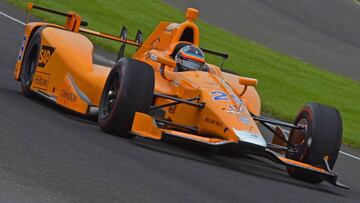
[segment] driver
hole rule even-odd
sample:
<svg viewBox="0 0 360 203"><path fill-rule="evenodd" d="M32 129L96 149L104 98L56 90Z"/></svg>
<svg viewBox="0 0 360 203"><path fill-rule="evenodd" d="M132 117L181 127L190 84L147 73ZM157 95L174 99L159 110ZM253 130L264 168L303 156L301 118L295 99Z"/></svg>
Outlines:
<svg viewBox="0 0 360 203"><path fill-rule="evenodd" d="M177 64L177 66L175 70L180 72L183 71L204 71L208 70L205 64L205 59L203 51L197 47L192 45L189 45L185 46L179 50L175 57L175 60Z"/></svg>

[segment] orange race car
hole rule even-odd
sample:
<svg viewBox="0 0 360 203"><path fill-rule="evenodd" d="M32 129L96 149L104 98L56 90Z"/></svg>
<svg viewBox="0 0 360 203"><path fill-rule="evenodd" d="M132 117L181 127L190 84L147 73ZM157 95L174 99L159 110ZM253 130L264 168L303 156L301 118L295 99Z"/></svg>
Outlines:
<svg viewBox="0 0 360 203"><path fill-rule="evenodd" d="M189 8L186 12L186 21L182 23L161 22L143 43L143 34L139 30L135 40L127 40L127 30L124 26L119 37L83 28L87 23L75 12L64 13L28 3L28 10L36 9L67 17L65 26L41 22L28 23L25 28L25 33L13 77L21 83L21 91L26 96L38 94L61 106L84 115L98 115L98 122L102 131L128 138L139 136L159 140L169 137L190 141L220 148L228 146L235 147L245 152L265 157L287 166L289 176L311 183L319 183L324 180L332 184L344 188L348 188L337 182L337 176L332 171L338 155L342 136L342 120L338 111L328 106L310 102L300 111L293 124L288 123L261 116L261 101L255 88L257 79L243 77L206 62L205 55L213 55L227 59L227 54L200 48L200 32L195 22L199 13L197 9ZM93 63L93 46L87 37L81 34L97 36L122 43L116 64L111 68ZM126 44L138 47L137 51L129 58L123 57ZM271 139L265 139L259 128L261 124L272 132Z"/></svg>

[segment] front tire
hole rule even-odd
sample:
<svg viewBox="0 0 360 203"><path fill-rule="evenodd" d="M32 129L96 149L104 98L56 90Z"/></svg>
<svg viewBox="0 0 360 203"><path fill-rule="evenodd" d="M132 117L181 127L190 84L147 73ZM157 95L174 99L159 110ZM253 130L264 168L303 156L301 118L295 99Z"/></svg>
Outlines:
<svg viewBox="0 0 360 203"><path fill-rule="evenodd" d="M98 119L99 125L102 131L112 134L131 139L135 136L129 133L131 129L135 113L137 112L148 113L153 100L154 84L154 72L151 66L142 62L133 59L121 58L110 72L105 85L101 99L99 110Z"/></svg>
<svg viewBox="0 0 360 203"><path fill-rule="evenodd" d="M287 153L285 157L298 161L319 167L324 168L324 157L328 160L329 165L331 169L333 168L337 159L341 144L342 136L342 120L340 114L337 109L324 105L316 103L309 103L301 110L295 120L294 124L306 128L303 130L292 130L289 137L290 144L297 147L297 152L293 153ZM306 171L297 169L289 166L288 168L288 172L291 177L307 182L314 183L319 183L323 181L321 178Z"/></svg>
<svg viewBox="0 0 360 203"><path fill-rule="evenodd" d="M28 45L25 52L24 57L21 68L20 75L20 83L21 91L24 96L29 97L33 95L33 93L30 88L32 84L34 75L38 64L38 60L40 52L41 46L41 33L42 29L40 28L35 32Z"/></svg>

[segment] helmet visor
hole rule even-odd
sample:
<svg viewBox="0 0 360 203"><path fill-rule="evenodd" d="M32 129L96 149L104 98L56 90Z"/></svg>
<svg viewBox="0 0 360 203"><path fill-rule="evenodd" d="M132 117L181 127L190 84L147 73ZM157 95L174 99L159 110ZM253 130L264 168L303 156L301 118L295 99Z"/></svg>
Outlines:
<svg viewBox="0 0 360 203"><path fill-rule="evenodd" d="M196 62L192 60L186 59L188 60L181 60L181 65L186 68L190 70L200 70L203 65L202 63Z"/></svg>

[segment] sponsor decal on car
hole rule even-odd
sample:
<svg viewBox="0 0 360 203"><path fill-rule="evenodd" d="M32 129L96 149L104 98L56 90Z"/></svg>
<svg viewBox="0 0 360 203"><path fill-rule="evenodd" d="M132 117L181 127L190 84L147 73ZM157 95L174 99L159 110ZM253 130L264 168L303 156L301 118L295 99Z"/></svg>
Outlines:
<svg viewBox="0 0 360 203"><path fill-rule="evenodd" d="M244 116L240 116L239 120L246 125L248 125L250 121L249 118L248 118Z"/></svg>
<svg viewBox="0 0 360 203"><path fill-rule="evenodd" d="M27 37L28 36L24 35L22 43L20 49L18 56L18 61L21 61L24 53L26 43Z"/></svg>
<svg viewBox="0 0 360 203"><path fill-rule="evenodd" d="M237 115L239 120L246 125L248 125L250 123L250 119L245 115L243 113L245 112L243 104L242 106L241 104L239 108L234 107L236 106L230 105L229 106L229 110L227 110L227 113L229 113Z"/></svg>
<svg viewBox="0 0 360 203"><path fill-rule="evenodd" d="M214 91L210 93L212 95L212 99L215 101L228 101L229 99L228 95L225 93L221 91Z"/></svg>
<svg viewBox="0 0 360 203"><path fill-rule="evenodd" d="M242 105L238 108L232 105L229 105L229 110L227 110L227 114L228 113L238 114L239 115L245 111L243 107L243 105Z"/></svg>
<svg viewBox="0 0 360 203"><path fill-rule="evenodd" d="M48 89L48 86L50 78L50 74L48 73L41 72L37 71L34 77L32 86L37 89L46 90Z"/></svg>
<svg viewBox="0 0 360 203"><path fill-rule="evenodd" d="M220 91L214 91L209 93L211 94L209 95L212 95L212 99L215 101L229 101L230 99L230 98L234 100L237 104L242 104L242 100L236 95L235 94L231 94L230 96L224 92Z"/></svg>
<svg viewBox="0 0 360 203"><path fill-rule="evenodd" d="M205 122L215 125L219 127L222 127L223 125L223 123L217 120L207 117L205 117Z"/></svg>
<svg viewBox="0 0 360 203"><path fill-rule="evenodd" d="M77 98L76 94L68 90L65 89L61 91L61 97L65 98L65 99L70 101L71 102L75 103L77 99Z"/></svg>
<svg viewBox="0 0 360 203"><path fill-rule="evenodd" d="M175 114L176 109L176 105L172 105L174 106L169 106L168 109L168 113L173 114Z"/></svg>
<svg viewBox="0 0 360 203"><path fill-rule="evenodd" d="M42 68L45 67L53 53L55 49L55 48L48 46L42 46L39 58L38 65L38 66Z"/></svg>

